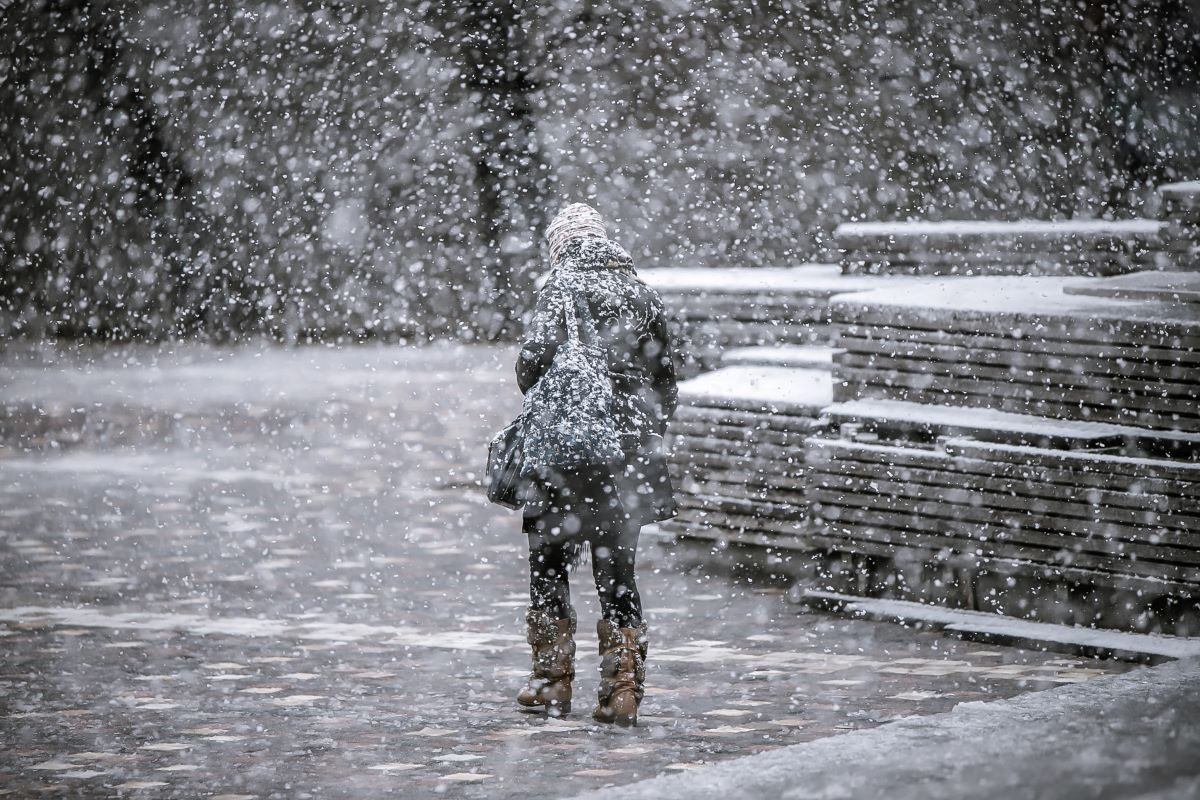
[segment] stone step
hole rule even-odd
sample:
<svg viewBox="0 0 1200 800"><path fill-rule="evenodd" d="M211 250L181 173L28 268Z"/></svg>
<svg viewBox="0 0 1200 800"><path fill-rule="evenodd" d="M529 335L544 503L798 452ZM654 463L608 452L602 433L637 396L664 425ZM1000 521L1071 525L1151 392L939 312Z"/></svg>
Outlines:
<svg viewBox="0 0 1200 800"><path fill-rule="evenodd" d="M1102 281L1077 278L951 278L921 285L841 296L831 302L832 320L840 332L835 345L846 351L835 359L835 396L837 400L886 399L930 404L979 407L1020 414L1112 423L1159 430L1200 433L1200 303L1140 297L1097 296ZM1118 288L1130 278L1112 279Z"/></svg>
<svg viewBox="0 0 1200 800"><path fill-rule="evenodd" d="M1110 275L1169 264L1161 255L1171 244L1170 224L1156 220L1136 219L1115 221L1100 220L1060 221L1023 220L1015 221L950 221L858 222L838 224L833 235L842 254L841 265L846 274L985 275Z"/></svg>
<svg viewBox="0 0 1200 800"><path fill-rule="evenodd" d="M925 279L901 276L843 275L836 264L807 264L788 268L677 268L644 270L638 275L659 293L672 320L672 331L678 341L682 375L687 378L720 365L724 351L755 346L829 345L833 332L829 325L831 298L839 294L911 284Z"/></svg>

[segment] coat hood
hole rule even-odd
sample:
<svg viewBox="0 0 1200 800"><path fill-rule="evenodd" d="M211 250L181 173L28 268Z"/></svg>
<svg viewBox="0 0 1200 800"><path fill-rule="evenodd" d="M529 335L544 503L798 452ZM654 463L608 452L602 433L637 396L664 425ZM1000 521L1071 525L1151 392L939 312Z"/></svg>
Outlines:
<svg viewBox="0 0 1200 800"><path fill-rule="evenodd" d="M597 270L619 270L634 271L632 258L620 244L606 238L587 237L568 240L558 252L553 264L555 268L564 267L577 269L582 271Z"/></svg>

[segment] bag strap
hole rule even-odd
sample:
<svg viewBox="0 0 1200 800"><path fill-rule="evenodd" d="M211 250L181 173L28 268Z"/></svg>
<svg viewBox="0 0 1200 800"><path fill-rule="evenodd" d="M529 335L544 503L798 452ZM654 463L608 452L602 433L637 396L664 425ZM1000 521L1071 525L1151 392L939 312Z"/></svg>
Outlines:
<svg viewBox="0 0 1200 800"><path fill-rule="evenodd" d="M567 334L568 341L574 342L580 340L579 327L576 317L575 302L574 296L568 291L563 289L564 322Z"/></svg>
<svg viewBox="0 0 1200 800"><path fill-rule="evenodd" d="M580 327L583 335L584 343L595 347L599 343L599 338L595 328L595 325L586 296L582 296L577 299L580 307Z"/></svg>
<svg viewBox="0 0 1200 800"><path fill-rule="evenodd" d="M561 293L564 310L564 323L569 341L578 341L590 346L596 346L599 340L595 327L595 323L585 296L571 292L565 288L561 288Z"/></svg>
<svg viewBox="0 0 1200 800"><path fill-rule="evenodd" d="M586 296L574 296L571 302L571 320L577 327L578 331L577 335L583 343L595 348L600 341L600 337L596 331L595 321L592 317L592 309L588 305L588 300Z"/></svg>

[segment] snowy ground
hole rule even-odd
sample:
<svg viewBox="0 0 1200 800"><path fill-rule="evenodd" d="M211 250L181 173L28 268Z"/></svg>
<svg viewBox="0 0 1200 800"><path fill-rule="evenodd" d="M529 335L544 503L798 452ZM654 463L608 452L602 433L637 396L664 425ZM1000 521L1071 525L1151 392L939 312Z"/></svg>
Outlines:
<svg viewBox="0 0 1200 800"><path fill-rule="evenodd" d="M779 800L859 800L957 800L964 797L1006 800L1010 798L1160 800L1194 800L1200 796L1200 659L1193 659L988 703L965 703L944 714L912 717L872 729L807 742L689 772L655 778L621 789L622 800ZM605 793L588 794L595 800Z"/></svg>
<svg viewBox="0 0 1200 800"><path fill-rule="evenodd" d="M529 663L522 628L526 591L523 546L516 517L485 502L475 484L486 440L518 407L509 348L220 349L187 346L170 351L5 349L0 377L0 793L195 797L564 796L826 737L912 715L943 713L963 701L995 699L1126 670L1129 666L969 643L887 624L796 612L778 588L731 585L719 576L683 572L656 546L643 547L641 581L653 636L642 727L626 732L592 724L587 700L596 686L595 606L582 575L574 582L582 629L577 711L559 722L518 713L511 699Z"/></svg>

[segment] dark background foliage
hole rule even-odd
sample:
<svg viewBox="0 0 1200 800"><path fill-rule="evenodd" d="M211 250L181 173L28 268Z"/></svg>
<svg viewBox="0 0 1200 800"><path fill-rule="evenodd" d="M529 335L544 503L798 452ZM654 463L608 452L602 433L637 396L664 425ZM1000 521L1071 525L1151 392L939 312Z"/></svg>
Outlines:
<svg viewBox="0 0 1200 800"><path fill-rule="evenodd" d="M122 338L209 337L506 337L528 304L532 277L542 268L538 232L558 205L574 199L595 203L641 266L787 265L828 256L829 232L841 219L1095 217L1143 214L1154 183L1200 175L1200 4L1193 0L1057 3L1008 0L695 4L680 2L185 2L181 0L11 3L0 14L0 305L9 334Z"/></svg>

